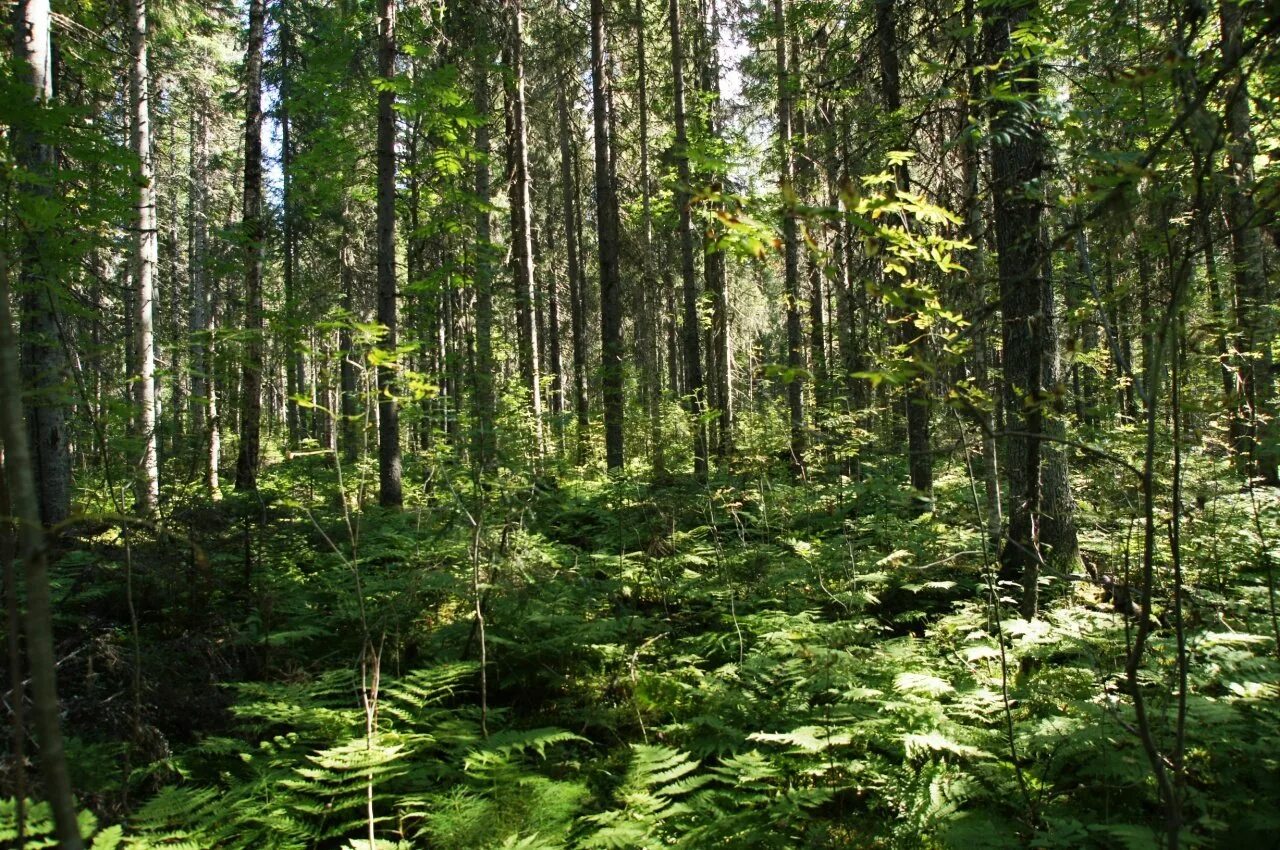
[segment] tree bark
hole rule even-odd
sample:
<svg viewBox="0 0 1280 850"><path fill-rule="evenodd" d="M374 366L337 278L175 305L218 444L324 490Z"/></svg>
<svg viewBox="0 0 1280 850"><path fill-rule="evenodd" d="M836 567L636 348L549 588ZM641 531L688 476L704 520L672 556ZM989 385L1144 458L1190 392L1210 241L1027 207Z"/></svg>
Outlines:
<svg viewBox="0 0 1280 850"><path fill-rule="evenodd" d="M58 846L70 850L83 849L60 724L60 712L56 686L56 660L52 630L52 606L48 575L48 546L40 512L40 497L34 479L35 464L28 447L28 433L22 417L22 385L18 370L18 345L11 318L7 258L0 254L0 440L10 503L15 516L24 571L26 598L25 631L32 697L32 711L46 796L53 814ZM49 22L49 4L37 1L22 3L18 9L18 50L20 58L39 59L42 50L47 61Z"/></svg>
<svg viewBox="0 0 1280 850"><path fill-rule="evenodd" d="M395 90L390 86L395 74L396 38L395 30L396 10L395 0L381 0L379 8L379 74L384 82L378 95L376 227L377 235L378 322L386 329L381 344L388 360L378 366L379 500L383 507L399 507L403 504L401 450L400 446L397 392L397 344L396 215L396 145Z"/></svg>
<svg viewBox="0 0 1280 850"><path fill-rule="evenodd" d="M1007 437L1006 466L1009 484L1008 530L1000 556L1002 577L1023 581L1022 616L1032 619L1038 608L1038 580L1042 559L1039 546L1043 412L1045 401L1042 384L1048 343L1045 324L1048 281L1043 276L1045 253L1042 224L1044 203L1038 183L1045 171L1044 132L1035 119L1026 121L1018 103L995 101L992 113L992 181L1003 331L1004 390L1008 427L1016 432ZM1032 0L1015 8L990 8L984 22L988 45L988 63L999 66L996 78L1022 99L1040 99L1037 63L1018 64L1011 52L1010 32L1027 21L1037 2Z"/></svg>
<svg viewBox="0 0 1280 850"><path fill-rule="evenodd" d="M65 351L59 333L56 260L52 255L51 229L38 215L23 223L19 245L21 310L21 369L24 388L31 393L27 421L29 445L33 455L40 519L51 527L66 519L70 511L71 479L70 439L65 419L64 381L67 369ZM53 98L52 52L50 30L50 5L48 0L24 0L14 7L14 51L22 81L26 84L37 108L47 105ZM49 203L53 198L54 149L45 139L36 122L13 124L12 139L14 156L18 166L36 179L16 182L19 205Z"/></svg>
<svg viewBox="0 0 1280 850"><path fill-rule="evenodd" d="M134 361L131 371L134 384L136 408L135 427L142 444L136 487L138 506L142 513L150 514L157 510L159 489L156 418L154 317L154 280L158 258L158 238L156 212L156 196L150 125L150 108L146 0L131 0L130 9L132 63L130 71L131 146L137 161L134 166L136 189L132 272L134 287Z"/></svg>
<svg viewBox="0 0 1280 850"><path fill-rule="evenodd" d="M690 203L690 185L691 179L685 109L684 76L684 60L679 0L669 0L669 17L673 82L673 112L677 166L677 183L675 197L679 218L680 262L683 297L683 350L685 386L693 419L694 437L694 469L697 480L706 480L708 468L708 446L706 425L704 419L705 390L701 354L700 327L698 312L699 295L694 265L694 247Z"/></svg>
<svg viewBox="0 0 1280 850"><path fill-rule="evenodd" d="M904 395L907 425L909 471L911 486L918 496L928 499L932 494L932 456L930 430L930 398L923 363L926 357L926 337L914 318L918 305L908 304L900 323L900 338L918 372L909 379ZM876 33L881 71L882 96L886 110L893 116L901 109L901 88L896 26L896 0L876 0ZM904 162L894 167L896 191L905 192L910 188L909 168Z"/></svg>
<svg viewBox="0 0 1280 850"><path fill-rule="evenodd" d="M489 122L491 108L489 83L490 55L487 45L487 31L481 17L477 15L475 22L477 44L473 72L474 76L473 107L479 119L474 142L477 152L474 183L477 205L475 225L474 268L474 284L476 296L475 338L474 402L476 423L472 441L478 469L492 472L496 462L494 359L492 344L493 312L492 236L489 207L491 200L489 157L491 148Z"/></svg>
<svg viewBox="0 0 1280 850"><path fill-rule="evenodd" d="M623 348L618 236L618 213L610 145L609 84L607 72L604 0L591 0L591 51L598 241L600 270L602 379L607 469L620 471L624 462L623 429L624 402L623 389Z"/></svg>
<svg viewBox="0 0 1280 850"><path fill-rule="evenodd" d="M508 150L511 163L511 192L510 207L512 248L511 257L518 326L518 354L522 379L529 394L534 433L535 454L540 459L544 449L539 336L535 313L536 295L532 229L532 207L529 183L524 69L523 64L523 13L520 0L507 0L508 28L507 52L511 73L506 75L509 116Z"/></svg>
<svg viewBox="0 0 1280 850"><path fill-rule="evenodd" d="M1232 263L1236 290L1237 350L1241 353L1239 397L1236 418L1236 451L1245 461L1247 472L1272 485L1280 484L1280 452L1274 420L1275 415L1272 350L1275 333L1263 264L1262 232L1257 218L1254 197L1256 144L1252 135L1248 85L1242 71L1232 73L1226 114L1228 178L1226 192L1226 215L1230 234ZM1220 5L1224 65L1238 68L1243 52L1243 12L1237 2L1225 0Z"/></svg>
<svg viewBox="0 0 1280 850"><path fill-rule="evenodd" d="M782 203L782 221L784 252L784 273L787 303L787 392L790 422L790 442L791 464L794 470L803 472L807 443L803 404L804 345L800 312L798 230L795 207L798 200L795 187L794 153L792 149L792 83L788 66L786 0L773 0L778 107L779 186Z"/></svg>
<svg viewBox="0 0 1280 850"><path fill-rule="evenodd" d="M580 465L585 462L589 424L589 418L586 377L585 321L582 308L580 248L575 213L576 183L574 176L570 125L566 90L569 86L568 80L563 80L557 88L557 108L559 127L560 170L566 251L566 265L569 287L571 331L572 337L572 358L574 373L574 407L576 419L576 463Z"/></svg>
<svg viewBox="0 0 1280 850"><path fill-rule="evenodd" d="M246 53L246 110L244 140L243 219L246 342L243 353L240 405L240 437L235 486L238 491L256 491L260 459L261 389L263 363L264 327L262 281L263 277L262 152L261 134L263 117L261 100L264 29L264 0L249 0L248 37Z"/></svg>

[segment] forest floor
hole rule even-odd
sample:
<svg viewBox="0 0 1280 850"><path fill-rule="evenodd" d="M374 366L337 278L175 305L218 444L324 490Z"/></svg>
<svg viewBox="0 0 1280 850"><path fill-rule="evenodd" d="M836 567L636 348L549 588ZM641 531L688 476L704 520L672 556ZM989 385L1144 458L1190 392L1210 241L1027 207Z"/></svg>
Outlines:
<svg viewBox="0 0 1280 850"><path fill-rule="evenodd" d="M940 478L932 511L919 513L888 471L864 467L865 478L796 483L776 472L672 486L576 477L501 480L479 492L461 470L439 467L402 513L355 507L371 470L347 469L345 505L333 470L319 458L297 458L272 465L257 496L177 500L164 529L86 526L55 571L61 679L77 788L107 847L371 847L409 848L714 847L1155 847L1163 815L1124 669L1136 627L1095 583L1047 575L1042 617L1018 620L1011 586L998 586L967 474L953 470ZM1188 843L1203 846L1268 847L1280 828L1280 666L1276 659L1273 581L1258 533L1274 541L1280 502L1273 491L1242 492L1203 459L1179 524L1187 671L1181 804ZM1170 606L1169 515L1158 515L1156 624L1138 678L1159 752L1172 752L1179 738L1178 635ZM1094 507L1133 501L1124 484L1096 470L1079 478L1083 556L1092 570L1125 579L1140 569L1143 525ZM12 828L12 802L0 810L0 833Z"/></svg>

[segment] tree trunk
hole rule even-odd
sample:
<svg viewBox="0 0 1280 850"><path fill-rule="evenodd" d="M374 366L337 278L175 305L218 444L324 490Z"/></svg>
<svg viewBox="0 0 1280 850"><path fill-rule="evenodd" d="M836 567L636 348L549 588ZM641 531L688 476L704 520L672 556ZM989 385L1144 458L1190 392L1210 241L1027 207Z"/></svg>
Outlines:
<svg viewBox="0 0 1280 850"><path fill-rule="evenodd" d="M1006 466L1010 488L1008 531L1000 557L1002 577L1023 580L1022 616L1031 620L1038 608L1039 530L1041 507L1041 435L1044 425L1042 383L1048 342L1045 325L1047 281L1043 277L1045 251L1042 222L1044 200L1032 191L1045 171L1043 130L1038 124L1025 122L1018 104L997 100L992 111L992 181L1003 331L1004 390L1007 426L1015 432L1007 437ZM1016 94L1033 100L1040 98L1037 64L1014 65L1010 33L1027 21L1035 1L1013 9L990 9L985 20L989 64L999 64L998 80Z"/></svg>
<svg viewBox="0 0 1280 850"><path fill-rule="evenodd" d="M511 162L511 192L510 207L512 248L511 257L518 326L518 352L521 376L530 399L536 457L542 457L544 445L538 327L535 314L536 302L534 260L532 238L532 207L529 184L523 50L523 12L519 0L507 0L508 26L507 54L512 73L505 75L509 114L508 152Z"/></svg>
<svg viewBox="0 0 1280 850"><path fill-rule="evenodd" d="M38 219L27 221L20 231L21 357L22 386L31 393L27 421L29 444L33 455L39 514L42 522L53 527L69 515L71 487L70 441L65 419L64 384L67 369L65 350L60 338L55 280L57 264L51 252L50 225ZM49 0L24 0L14 7L15 56L23 82L28 86L37 107L50 103L53 93ZM46 142L35 120L29 124L15 123L12 129L13 152L18 166L39 179L16 181L16 192L40 204L53 200L52 173L55 165L54 148Z"/></svg>
<svg viewBox="0 0 1280 850"><path fill-rule="evenodd" d="M652 213L652 188L650 182L648 72L646 45L645 0L636 0L635 10L636 18L637 68L639 124L640 178L642 197L642 264L641 287L636 299L638 311L636 322L640 359L643 369L642 391L649 418L651 468L654 479L660 480L666 477L665 447L663 442L661 422L662 378L659 366L658 342L662 317L661 293L654 267Z"/></svg>
<svg viewBox="0 0 1280 850"><path fill-rule="evenodd" d="M476 293L474 399L476 423L472 441L478 469L491 472L496 463L494 360L492 344L493 311L492 288L492 239L489 207L491 200L489 160L490 148L490 102L489 83L490 65L486 30L478 15L476 19L477 41L474 69L473 107L479 120L476 130L475 194L478 202L475 222L474 283Z"/></svg>
<svg viewBox="0 0 1280 850"><path fill-rule="evenodd" d="M11 507L16 519L25 580L26 602L25 633L32 694L32 712L46 794L53 814L58 847L77 850L83 847L64 748L56 683L56 660L52 630L52 606L48 575L48 546L40 512L40 497L34 481L35 464L28 447L21 406L22 386L18 370L18 345L11 316L7 258L0 252L0 445ZM37 0L19 5L17 49L20 60L40 62L31 68L37 82L47 59L49 40L49 6Z"/></svg>
<svg viewBox="0 0 1280 850"><path fill-rule="evenodd" d="M577 436L576 463L580 465L585 462L589 422L586 376L585 322L582 309L581 274L578 234L575 215L576 184L573 172L570 127L566 90L569 84L565 80L557 89L557 107L559 126L560 169L566 250L566 265L569 287L573 366L574 370L574 402Z"/></svg>
<svg viewBox="0 0 1280 850"><path fill-rule="evenodd" d="M711 338L712 361L715 366L712 377L718 411L716 448L721 461L727 461L733 454L734 409L732 388L733 356L729 295L727 283L725 252L713 246L723 231L714 221L709 228L704 260L704 276L706 285L712 297ZM707 136L713 140L719 139L720 81L721 72L718 47L720 35L717 0L708 0L704 25L706 46L702 63L703 88L708 96ZM718 174L711 190L722 188ZM717 210L723 209L723 202L713 201Z"/></svg>
<svg viewBox="0 0 1280 850"><path fill-rule="evenodd" d="M683 297L683 350L685 385L693 419L695 478L704 481L707 475L708 456L707 433L703 413L705 399L698 310L699 296L694 265L694 246L690 205L691 172L689 158L684 95L684 62L679 0L669 0L669 14L673 84L673 109L678 184L674 195L679 217L680 254Z"/></svg>
<svg viewBox="0 0 1280 850"><path fill-rule="evenodd" d="M306 384L301 335L301 320L298 309L295 277L296 255L295 211L293 203L292 180L293 149L289 102L291 86L291 62L294 46L287 8L282 3L279 40L282 69L280 88L280 109L283 249L283 275L286 363L286 423L290 447L297 448L308 429L306 420L307 414L294 399L305 393Z"/></svg>
<svg viewBox="0 0 1280 850"><path fill-rule="evenodd" d="M623 349L618 236L618 216L610 146L608 103L609 93L606 59L604 0L591 0L591 56L595 153L595 171L601 304L602 376L605 428L606 464L609 470L620 470L624 462L623 429L624 402L623 389Z"/></svg>
<svg viewBox="0 0 1280 850"><path fill-rule="evenodd" d="M136 160L134 175L136 185L135 224L132 273L134 286L134 360L131 372L134 384L136 407L135 428L142 445L136 488L139 510L146 515L157 510L159 488L156 419L154 317L154 279L158 258L158 241L154 176L151 139L146 0L131 0L130 9L132 63L130 72L131 144Z"/></svg>
<svg viewBox="0 0 1280 850"><path fill-rule="evenodd" d="M786 0L773 0L778 104L778 136L780 169L779 185L783 208L782 217L784 252L784 271L787 305L787 391L790 420L790 448L792 469L803 472L807 442L803 405L803 384L804 356L800 307L798 246L796 212L797 197L794 182L794 163L792 147L792 83L788 66Z"/></svg>
<svg viewBox="0 0 1280 850"><path fill-rule="evenodd" d="M236 490L256 491L260 457L261 393L263 361L263 296L262 289L264 224L262 214L262 154L261 133L263 116L261 103L264 26L264 0L249 0L248 37L246 52L246 107L244 143L243 222L245 276L244 281L246 340L243 353L240 406L240 441L236 472Z"/></svg>
<svg viewBox="0 0 1280 850"><path fill-rule="evenodd" d="M377 239L378 321L386 330L381 342L387 360L377 368L380 504L385 507L400 507L403 501L396 376L397 320L396 243L396 170L395 147L396 140L395 91L387 84L379 90L378 103L377 153L377 192L376 213ZM388 83L394 78L396 49L395 32L396 11L395 0L381 0L379 10L379 76Z"/></svg>
<svg viewBox="0 0 1280 850"><path fill-rule="evenodd" d="M1254 197L1256 144L1252 135L1248 86L1242 71L1232 74L1226 117L1229 178L1226 193L1226 215L1230 233L1232 262L1236 289L1237 349L1241 355L1236 450L1245 461L1248 472L1269 484L1280 484L1280 452L1274 420L1275 410L1271 351L1275 333L1263 264L1262 232L1258 222ZM1226 0L1220 6L1224 64L1237 67L1243 55L1243 14L1239 3Z"/></svg>
<svg viewBox="0 0 1280 850"><path fill-rule="evenodd" d="M927 499L932 495L932 457L930 431L930 401L926 374L923 367L926 354L926 337L914 318L919 305L909 303L900 323L901 342L905 345L917 372L908 382L905 393L910 484L918 496ZM897 49L895 0L876 0L876 33L881 71L882 96L886 110L893 116L901 109L901 91L899 59ZM896 190L904 192L910 188L909 168L905 162L894 167Z"/></svg>

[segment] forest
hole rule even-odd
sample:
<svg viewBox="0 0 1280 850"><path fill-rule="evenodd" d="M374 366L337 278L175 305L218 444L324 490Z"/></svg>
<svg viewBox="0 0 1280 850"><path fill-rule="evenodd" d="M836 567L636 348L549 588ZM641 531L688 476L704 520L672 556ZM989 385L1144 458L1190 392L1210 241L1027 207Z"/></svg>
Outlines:
<svg viewBox="0 0 1280 850"><path fill-rule="evenodd" d="M4 578L0 847L82 850L616 850L1280 848L1280 424L1276 424L1280 307L1280 4L1254 0L13 0L0 33L0 565Z"/></svg>

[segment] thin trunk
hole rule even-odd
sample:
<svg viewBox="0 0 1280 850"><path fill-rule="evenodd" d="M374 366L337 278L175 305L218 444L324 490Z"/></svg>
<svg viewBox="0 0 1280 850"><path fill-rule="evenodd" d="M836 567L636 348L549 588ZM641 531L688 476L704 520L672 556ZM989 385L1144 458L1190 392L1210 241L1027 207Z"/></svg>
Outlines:
<svg viewBox="0 0 1280 850"><path fill-rule="evenodd" d="M998 388L992 380L989 357L987 294L989 285L985 225L980 194L981 142L979 128L970 126L968 107L962 112L959 130L963 141L960 151L964 193L963 209L966 235L973 247L970 255L968 272L973 284L972 324L973 354L972 366L977 387L991 399L998 398ZM976 412L980 426L987 533L991 541L999 541L1003 525L999 467L993 410L984 406ZM967 79L966 104L977 104L983 94L978 68L982 61L975 25L975 0L966 0L964 7L965 28L971 33L965 40Z"/></svg>
<svg viewBox="0 0 1280 850"><path fill-rule="evenodd" d="M134 288L134 359L131 371L137 408L135 428L142 445L136 489L139 509L143 514L151 514L158 508L159 487L156 418L154 318L154 279L158 258L158 242L155 189L151 139L146 0L130 0L132 63L130 69L131 143L136 158L134 178L136 184L135 223L132 272Z"/></svg>
<svg viewBox="0 0 1280 850"><path fill-rule="evenodd" d="M489 159L490 153L490 128L489 53L485 46L487 32L478 16L476 22L478 44L474 64L473 108L480 121L476 128L475 192L478 203L475 222L474 281L476 295L474 388L475 426L472 442L478 469L490 472L496 463L494 357L492 347L493 310L492 289L492 239L489 207L491 200Z"/></svg>
<svg viewBox="0 0 1280 850"><path fill-rule="evenodd" d="M533 227L527 144L525 85L523 59L523 13L520 0L507 0L508 36L507 52L511 73L506 75L509 122L508 150L511 163L511 192L510 207L512 243L511 260L518 322L518 354L522 380L529 395L534 431L535 456L541 458L544 448L538 325L536 321L536 293L532 231Z"/></svg>
<svg viewBox="0 0 1280 850"><path fill-rule="evenodd" d="M377 368L380 504L385 507L398 507L403 504L401 457L396 378L397 318L396 245L395 221L396 217L396 143L395 90L389 85L380 88L378 97L376 226L377 238L378 321L386 330L380 343L388 359ZM396 11L395 0L381 0L378 21L379 43L379 75L388 82L394 77L396 49L395 32Z"/></svg>
<svg viewBox="0 0 1280 850"><path fill-rule="evenodd" d="M716 447L719 456L723 462L733 455L734 409L732 387L732 334L725 254L713 244L721 237L722 229L713 221L708 230L708 241L704 255L704 274L706 285L712 297L711 336L712 361L715 367L712 376L718 410ZM707 0L705 27L705 48L702 65L703 88L708 97L708 115L707 136L713 140L719 139L720 81L721 71L718 48L720 36L718 0ZM713 192L723 187L718 174L711 188ZM717 210L723 209L723 202L713 201Z"/></svg>
<svg viewBox="0 0 1280 850"><path fill-rule="evenodd" d="M354 462L360 454L361 445L357 361L352 324L360 319L356 312L355 289L354 229L350 201L345 200L343 206L338 262L343 304L344 320L339 331L341 440L344 459L348 462Z"/></svg>
<svg viewBox="0 0 1280 850"><path fill-rule="evenodd" d="M1043 200L1030 190L1045 172L1043 129L1022 120L1020 111L1006 101L997 101L992 112L992 175L1003 331L1004 392L1008 427L1016 432L1007 438L1006 466L1010 487L1009 525L1000 558L1003 577L1023 581L1022 615L1026 619L1034 618L1038 605L1041 457L1044 395L1042 384L1046 347L1044 295L1048 284L1044 277ZM1014 65L1010 33L1027 21L1034 2L1014 9L990 9L984 22L988 44L988 62L998 66L997 77L1015 92L1033 99L1040 97L1037 64Z"/></svg>
<svg viewBox="0 0 1280 850"><path fill-rule="evenodd" d="M1248 472L1271 484L1280 484L1280 447L1276 438L1272 356L1275 327L1264 270L1262 238L1254 198L1256 144L1252 132L1247 80L1240 71L1232 75L1231 97L1226 111L1228 170L1226 209L1236 293L1237 349L1241 356L1236 450L1247 462ZM1223 2L1220 7L1224 64L1228 67L1238 66L1242 57L1244 32L1242 7L1235 2Z"/></svg>
<svg viewBox="0 0 1280 850"><path fill-rule="evenodd" d="M791 464L796 471L803 471L807 442L803 405L803 381L804 357L800 308L799 278L798 227L795 207L797 202L792 145L792 114L793 84L788 66L786 0L773 0L778 106L779 184L783 207L782 212L785 287L787 301L786 338L788 374L786 382L790 420L790 442Z"/></svg>
<svg viewBox="0 0 1280 850"><path fill-rule="evenodd" d="M691 180L685 110L684 83L684 63L679 0L669 0L669 15L673 80L673 111L677 165L676 205L679 217L680 261L683 295L683 345L685 392L689 397L694 429L694 457L695 477L704 481L707 475L708 459L707 433L703 413L705 400L698 313L699 295L694 265L694 246L690 205L690 184Z"/></svg>
<svg viewBox="0 0 1280 850"><path fill-rule="evenodd" d="M557 87L557 106L559 129L560 168L566 249L566 264L569 287L574 378L574 405L577 424L577 439L576 462L581 465L585 460L589 421L586 375L585 321L582 308L581 273L578 231L575 214L576 184L573 171L568 106L565 90L569 87L566 82Z"/></svg>
<svg viewBox="0 0 1280 850"><path fill-rule="evenodd" d="M65 350L59 337L59 310L55 284L57 264L52 254L51 227L37 217L20 228L19 262L22 326L20 331L22 386L30 393L27 414L28 440L34 458L40 519L52 527L69 515L71 487L71 460L63 390L67 370ZM15 55L22 78L37 106L47 105L53 97L52 53L49 0L25 0L14 7ZM54 151L34 120L29 124L15 123L12 129L13 153L18 166L39 179L15 181L16 191L38 204L53 201L52 173L55 167ZM28 110L33 119L38 110Z"/></svg>
<svg viewBox="0 0 1280 850"><path fill-rule="evenodd" d="M40 497L35 482L36 461L28 449L28 433L22 417L22 384L18 369L18 342L11 315L7 257L0 253L0 437L9 499L19 532L19 548L24 570L26 598L25 630L32 699L32 717L37 739L46 800L52 809L58 846L67 850L83 849L60 724L60 712L56 686L56 661L52 628L52 607L48 573L49 550L40 512ZM28 2L18 6L18 58L28 61L36 79L47 69L49 20L48 3Z"/></svg>
<svg viewBox="0 0 1280 850"><path fill-rule="evenodd" d="M620 471L624 462L623 429L624 402L623 391L623 348L618 236L618 215L610 147L609 90L605 37L604 0L591 0L591 55L595 149L595 168L601 308L602 374L607 468Z"/></svg>
<svg viewBox="0 0 1280 850"><path fill-rule="evenodd" d="M256 491L260 457L261 398L263 359L263 248L264 226L262 211L262 71L264 28L264 0L249 0L248 37L246 55L246 108L244 142L243 218L245 318L246 341L244 346L240 404L240 441L236 472L236 490Z"/></svg>
<svg viewBox="0 0 1280 850"><path fill-rule="evenodd" d="M635 0L636 23L640 169L642 200L642 265L641 288L637 298L637 335L644 378L642 388L649 417L651 466L654 479L663 479L666 475L665 447L662 438L661 415L662 390L658 348L662 311L660 290L654 267L652 213L652 188L650 183L648 73L646 46L645 0Z"/></svg>
<svg viewBox="0 0 1280 850"><path fill-rule="evenodd" d="M932 493L932 457L930 435L930 398L924 361L927 355L925 333L916 321L915 314L921 305L909 303L899 325L901 343L906 347L917 374L910 379L905 390L909 470L911 485L919 497L930 498ZM897 0L876 0L876 33L881 71L881 92L886 110L895 118L901 107L901 88L896 26ZM909 191L910 181L908 165L904 162L894 167L896 189L901 192Z"/></svg>

